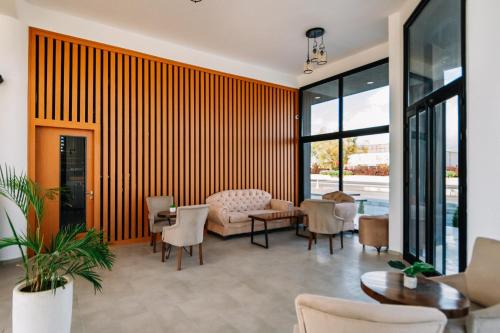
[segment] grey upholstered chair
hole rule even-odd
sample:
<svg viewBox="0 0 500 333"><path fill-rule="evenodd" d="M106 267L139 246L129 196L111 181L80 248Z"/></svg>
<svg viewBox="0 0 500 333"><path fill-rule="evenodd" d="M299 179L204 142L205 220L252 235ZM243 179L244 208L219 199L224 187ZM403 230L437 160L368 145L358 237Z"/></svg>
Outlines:
<svg viewBox="0 0 500 333"><path fill-rule="evenodd" d="M301 207L307 215L307 224L310 234L308 250L311 250L312 240L317 240L317 234L329 235L330 249L330 254L333 254L333 246L332 237L336 234L340 233L341 237L341 246L343 249L343 226L344 222L343 219L335 215L336 204L335 201L328 200L308 199L301 202Z"/></svg>
<svg viewBox="0 0 500 333"><path fill-rule="evenodd" d="M295 301L298 323L294 329L294 333L320 333L353 332L388 333L419 333L423 332L434 333L440 333L444 330L447 320L446 316L437 309L425 307L398 305L373 304L321 296L304 294L298 296Z"/></svg>
<svg viewBox="0 0 500 333"><path fill-rule="evenodd" d="M170 220L166 218L161 218L157 216L160 211L165 211L169 210L173 203L173 196L158 196L156 197L147 197L146 200L148 211L149 227L151 235L151 241L150 243L153 247L153 252L156 252L156 241L157 235L161 233L164 226L167 226L171 224Z"/></svg>
<svg viewBox="0 0 500 333"><path fill-rule="evenodd" d="M451 320L449 323L449 330L453 332L482 333L492 333L500 331L500 287L498 282L500 274L500 266L499 262L500 254L500 241L492 239L479 237L475 241L472 257L467 269L462 273L432 278L432 279L449 285L457 289L463 294L469 298L471 302L471 311L467 317Z"/></svg>
<svg viewBox="0 0 500 333"><path fill-rule="evenodd" d="M199 261L200 265L203 265L202 245L204 233L204 226L208 215L209 205L196 205L192 206L179 207L177 210L177 220L175 225L163 227L162 238L162 262L164 262L168 243L169 244L167 257L168 259L172 246L177 247L177 270L181 270L181 261L183 248L189 245L189 253L192 257L192 249L194 245L199 245Z"/></svg>

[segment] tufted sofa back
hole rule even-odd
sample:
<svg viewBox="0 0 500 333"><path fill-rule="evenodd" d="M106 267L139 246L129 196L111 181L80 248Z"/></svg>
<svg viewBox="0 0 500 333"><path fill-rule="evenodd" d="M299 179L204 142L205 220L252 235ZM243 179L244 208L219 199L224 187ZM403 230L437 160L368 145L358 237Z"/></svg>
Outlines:
<svg viewBox="0 0 500 333"><path fill-rule="evenodd" d="M229 190L216 193L210 196L206 200L207 204L219 203L229 212L239 212L269 209L272 196L271 194L262 190L254 189L245 189L241 190Z"/></svg>

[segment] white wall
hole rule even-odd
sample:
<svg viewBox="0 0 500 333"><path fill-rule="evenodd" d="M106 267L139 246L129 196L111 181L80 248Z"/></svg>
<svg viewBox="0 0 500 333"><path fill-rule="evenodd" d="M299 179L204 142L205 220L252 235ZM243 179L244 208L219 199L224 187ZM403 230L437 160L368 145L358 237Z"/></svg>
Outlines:
<svg viewBox="0 0 500 333"><path fill-rule="evenodd" d="M312 74L302 74L297 77L298 85L302 86L319 81L321 80L347 71L367 64L388 57L388 43L383 43L344 58L331 62L322 66L316 66Z"/></svg>
<svg viewBox="0 0 500 333"><path fill-rule="evenodd" d="M18 18L30 26L35 27L120 47L164 58L215 70L291 87L297 87L297 78L293 75L282 73L269 68L261 67L197 50L177 44L106 25L33 5L23 0L16 0Z"/></svg>
<svg viewBox="0 0 500 333"><path fill-rule="evenodd" d="M500 180L498 173L500 169L500 73L500 21L497 16L500 11L500 2L495 0L469 0L467 4L466 58L467 110L467 175L468 247L469 259L475 237L483 236L500 239L500 198L499 194Z"/></svg>
<svg viewBox="0 0 500 333"><path fill-rule="evenodd" d="M389 43L389 74L390 96L390 191L389 198L390 202L389 217L389 247L392 251L403 252L403 203L404 189L403 166L403 142L404 134L403 117L404 113L403 104L403 89L404 83L403 79L404 63L403 41L404 43L403 25L419 2L418 0L409 0L400 11L390 15L388 21Z"/></svg>
<svg viewBox="0 0 500 333"><path fill-rule="evenodd" d="M23 23L12 17L0 14L0 45L1 49L0 56L0 74L5 80L0 86L0 163L15 167L19 172L26 171L27 165L27 100L28 34L27 28ZM18 209L4 198L0 198L0 237L11 235L6 219L5 208L19 231L24 231L26 225L24 217ZM0 261L14 258L20 255L16 248L0 249Z"/></svg>

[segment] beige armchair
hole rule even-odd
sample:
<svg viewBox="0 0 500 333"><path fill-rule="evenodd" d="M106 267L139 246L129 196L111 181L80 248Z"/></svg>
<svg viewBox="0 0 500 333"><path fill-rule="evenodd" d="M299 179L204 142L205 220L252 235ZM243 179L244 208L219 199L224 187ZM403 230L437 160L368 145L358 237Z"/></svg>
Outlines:
<svg viewBox="0 0 500 333"><path fill-rule="evenodd" d="M189 253L191 257L193 245L199 245L199 261L200 265L203 265L202 245L203 239L205 222L207 218L209 207L208 205L197 205L193 206L178 207L177 211L177 220L175 225L171 226L164 226L162 234L162 262L164 262L168 243L168 250L167 259L169 256L172 245L177 248L177 270L181 270L182 251L184 247L189 246Z"/></svg>
<svg viewBox="0 0 500 333"><path fill-rule="evenodd" d="M357 208L354 197L348 195L341 191L334 191L336 192L327 193L322 196L322 200L330 200L336 202L336 208L335 215L342 218L344 220L344 224L343 231L354 231L355 228L354 221L357 212Z"/></svg>
<svg viewBox="0 0 500 333"><path fill-rule="evenodd" d="M298 323L294 328L294 333L330 333L359 332L382 333L439 333L444 331L447 320L444 314L434 308L400 305L388 305L365 303L321 296L304 294L298 296L295 301Z"/></svg>
<svg viewBox="0 0 500 333"><path fill-rule="evenodd" d="M150 229L151 237L150 245L153 246L153 252L157 253L156 252L156 243L157 235L161 233L163 229L163 227L171 224L171 221L169 219L157 217L159 212L169 210L173 203L173 196L158 196L156 197L147 197L146 202L148 210L149 228Z"/></svg>
<svg viewBox="0 0 500 333"><path fill-rule="evenodd" d="M317 234L329 235L330 250L330 254L333 254L333 244L332 239L333 235L340 233L341 235L341 246L343 249L343 219L335 215L336 204L334 201L313 199L308 199L301 202L301 207L307 215L307 224L310 234L308 250L311 250L312 240L317 240Z"/></svg>
<svg viewBox="0 0 500 333"><path fill-rule="evenodd" d="M454 331L465 331L468 333L491 333L500 331L500 286L499 282L500 272L500 266L499 262L500 254L500 241L486 238L478 237L475 242L472 257L468 267L464 273L432 278L435 280L449 285L457 289L469 298L471 302L471 311L468 317L461 321L454 321L452 326Z"/></svg>

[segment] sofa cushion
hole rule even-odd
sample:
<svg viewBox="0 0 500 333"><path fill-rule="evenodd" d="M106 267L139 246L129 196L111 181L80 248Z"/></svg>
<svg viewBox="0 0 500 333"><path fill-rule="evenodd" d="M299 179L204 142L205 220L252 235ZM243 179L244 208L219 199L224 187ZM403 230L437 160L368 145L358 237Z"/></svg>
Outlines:
<svg viewBox="0 0 500 333"><path fill-rule="evenodd" d="M248 215L254 215L270 213L277 212L277 210L272 210L268 209L266 210L256 210L241 212L232 212L228 213L229 219L229 223L233 223L250 222L251 220Z"/></svg>

